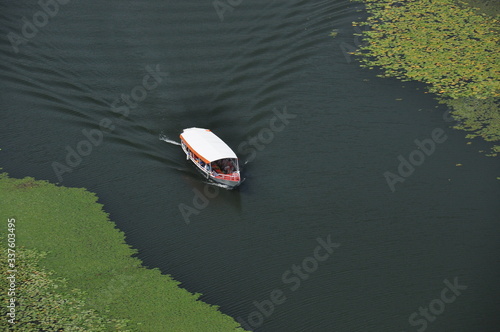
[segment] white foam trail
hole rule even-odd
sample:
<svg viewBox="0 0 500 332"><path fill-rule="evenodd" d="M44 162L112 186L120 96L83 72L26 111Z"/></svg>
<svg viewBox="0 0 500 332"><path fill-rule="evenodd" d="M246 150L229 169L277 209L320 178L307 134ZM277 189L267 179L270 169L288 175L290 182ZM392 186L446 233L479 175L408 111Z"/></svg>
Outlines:
<svg viewBox="0 0 500 332"><path fill-rule="evenodd" d="M180 143L169 139L166 135L162 134L160 134L159 137L159 139L166 142L171 144L178 145L180 146L181 144Z"/></svg>
<svg viewBox="0 0 500 332"><path fill-rule="evenodd" d="M235 188L233 187L222 184L214 182L203 181L203 183L210 185L215 186L226 189L227 190L231 190Z"/></svg>

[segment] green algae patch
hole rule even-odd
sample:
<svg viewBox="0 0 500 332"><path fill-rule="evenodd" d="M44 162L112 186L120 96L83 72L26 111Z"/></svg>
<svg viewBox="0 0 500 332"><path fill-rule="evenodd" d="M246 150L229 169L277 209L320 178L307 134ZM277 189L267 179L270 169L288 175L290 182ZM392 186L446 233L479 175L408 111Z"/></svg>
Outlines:
<svg viewBox="0 0 500 332"><path fill-rule="evenodd" d="M200 294L193 294L179 287L179 283L156 269L146 269L138 258L131 257L137 252L125 243L125 236L109 219L96 195L84 189L60 187L45 181L37 181L32 178L18 179L9 178L5 173L0 175L0 209L4 224L1 234L2 253L7 251L6 236L8 218L15 219L16 253L22 262L17 265L22 270L18 280L20 302L17 307L17 317L29 319L10 326L18 331L39 331L28 324L35 324L41 298L49 301L44 313L48 317L44 324L53 324L46 330L119 331L198 331L202 330L225 331L243 331L234 319L221 313L217 307L199 301ZM46 286L39 287L42 295L37 297L27 291L35 281ZM56 310L58 303L72 303L77 310ZM1 298L2 303L10 300L3 291ZM41 279L26 278L26 275L39 275ZM4 318L6 307L2 306L1 313ZM4 263L1 271L6 273ZM4 319L1 324L7 324Z"/></svg>
<svg viewBox="0 0 500 332"><path fill-rule="evenodd" d="M370 29L361 33L367 43L356 52L362 66L370 69L377 68L382 69L381 77L394 77L404 81L419 81L427 84L429 92L437 95L440 101L452 107L452 114L464 123L456 128L472 131L469 137L481 137L489 141L500 141L500 120L498 104L500 93L500 27L498 15L488 15L462 1L455 0L357 0L365 3L369 16L366 22L354 22L353 25L365 26ZM494 146L493 151L500 152L500 146Z"/></svg>

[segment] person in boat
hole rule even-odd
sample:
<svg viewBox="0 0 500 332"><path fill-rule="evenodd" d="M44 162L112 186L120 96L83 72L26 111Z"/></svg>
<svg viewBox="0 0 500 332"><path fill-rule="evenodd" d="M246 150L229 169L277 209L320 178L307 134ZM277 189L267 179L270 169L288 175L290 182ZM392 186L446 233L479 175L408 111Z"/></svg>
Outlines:
<svg viewBox="0 0 500 332"><path fill-rule="evenodd" d="M224 170L224 173L228 174L232 173L232 169L231 164L229 159L225 159L221 161L221 165L223 170Z"/></svg>
<svg viewBox="0 0 500 332"><path fill-rule="evenodd" d="M222 173L221 172L219 165L217 163L213 163L212 169L216 172L218 173Z"/></svg>

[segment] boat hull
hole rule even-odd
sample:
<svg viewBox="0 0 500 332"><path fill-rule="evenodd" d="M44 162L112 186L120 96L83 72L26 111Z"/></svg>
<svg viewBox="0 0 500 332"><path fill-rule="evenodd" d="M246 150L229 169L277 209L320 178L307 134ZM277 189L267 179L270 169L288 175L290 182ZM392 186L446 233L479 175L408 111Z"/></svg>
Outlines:
<svg viewBox="0 0 500 332"><path fill-rule="evenodd" d="M239 170L236 172L238 177L226 175L213 176L208 169L200 165L192 156L184 143L181 140L181 146L186 155L186 159L190 160L196 168L205 178L222 185L229 189L233 189L242 183L240 176ZM238 178L234 180L228 178Z"/></svg>
<svg viewBox="0 0 500 332"><path fill-rule="evenodd" d="M233 181L229 180L221 179L211 176L210 175L210 179L215 182L226 186L231 188L232 189L236 187L241 184L241 181Z"/></svg>

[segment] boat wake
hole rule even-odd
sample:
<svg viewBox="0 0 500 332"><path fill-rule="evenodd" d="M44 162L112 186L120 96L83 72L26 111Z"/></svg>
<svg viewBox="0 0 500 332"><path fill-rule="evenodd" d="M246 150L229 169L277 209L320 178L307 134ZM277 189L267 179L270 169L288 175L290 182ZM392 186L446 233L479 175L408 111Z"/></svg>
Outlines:
<svg viewBox="0 0 500 332"><path fill-rule="evenodd" d="M164 141L168 143L180 146L181 144L178 142L171 140L165 135L162 132L159 136L159 140Z"/></svg>
<svg viewBox="0 0 500 332"><path fill-rule="evenodd" d="M219 187L224 189L229 190L233 189L233 187L226 185L214 182L207 181L203 181L203 183L214 186Z"/></svg>

